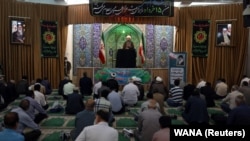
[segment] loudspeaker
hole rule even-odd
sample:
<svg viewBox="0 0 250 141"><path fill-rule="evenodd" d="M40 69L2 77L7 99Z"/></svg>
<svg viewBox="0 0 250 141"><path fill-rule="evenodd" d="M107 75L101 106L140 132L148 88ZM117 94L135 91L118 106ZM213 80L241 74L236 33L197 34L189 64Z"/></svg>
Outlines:
<svg viewBox="0 0 250 141"><path fill-rule="evenodd" d="M242 26L246 27L250 27L250 15L243 15L243 21L244 19L243 23L244 25ZM247 5L250 5L250 0L243 0L243 12L247 7Z"/></svg>

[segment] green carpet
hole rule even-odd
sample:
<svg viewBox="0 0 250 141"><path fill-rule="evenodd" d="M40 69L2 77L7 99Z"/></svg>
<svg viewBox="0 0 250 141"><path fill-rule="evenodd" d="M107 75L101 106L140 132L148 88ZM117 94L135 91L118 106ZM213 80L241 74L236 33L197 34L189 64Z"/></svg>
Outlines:
<svg viewBox="0 0 250 141"><path fill-rule="evenodd" d="M182 120L172 120L171 123L173 125L186 125L186 123Z"/></svg>
<svg viewBox="0 0 250 141"><path fill-rule="evenodd" d="M168 114L173 115L175 115L180 116L182 113L183 112L178 109L169 109L167 110Z"/></svg>
<svg viewBox="0 0 250 141"><path fill-rule="evenodd" d="M50 127L62 127L65 121L64 118L50 118L52 119L45 120L42 124L41 126Z"/></svg>
<svg viewBox="0 0 250 141"><path fill-rule="evenodd" d="M75 119L72 119L69 121L68 122L66 125L68 127L74 127L75 125Z"/></svg>
<svg viewBox="0 0 250 141"><path fill-rule="evenodd" d="M119 133L119 134L118 138L119 136L118 141L129 141L131 140L123 135L125 134Z"/></svg>
<svg viewBox="0 0 250 141"><path fill-rule="evenodd" d="M220 110L208 108L209 109L207 109L209 114L211 115L212 114L224 114L224 112Z"/></svg>
<svg viewBox="0 0 250 141"><path fill-rule="evenodd" d="M137 127L137 123L132 119L126 118L123 118L119 119L116 123L116 127Z"/></svg>
<svg viewBox="0 0 250 141"><path fill-rule="evenodd" d="M55 132L53 133L48 135L44 138L43 139L42 141L60 141L60 132Z"/></svg>

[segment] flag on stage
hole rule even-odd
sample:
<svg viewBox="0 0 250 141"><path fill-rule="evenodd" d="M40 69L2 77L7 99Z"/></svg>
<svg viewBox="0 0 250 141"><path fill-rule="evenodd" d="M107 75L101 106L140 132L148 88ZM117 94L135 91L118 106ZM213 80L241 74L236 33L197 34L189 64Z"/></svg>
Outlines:
<svg viewBox="0 0 250 141"><path fill-rule="evenodd" d="M145 60L144 52L143 45L144 44L140 43L139 52L139 54L141 58L141 63L144 64Z"/></svg>
<svg viewBox="0 0 250 141"><path fill-rule="evenodd" d="M101 41L99 51L99 58L102 64L105 64L106 60L105 50L104 37L103 32L102 34Z"/></svg>

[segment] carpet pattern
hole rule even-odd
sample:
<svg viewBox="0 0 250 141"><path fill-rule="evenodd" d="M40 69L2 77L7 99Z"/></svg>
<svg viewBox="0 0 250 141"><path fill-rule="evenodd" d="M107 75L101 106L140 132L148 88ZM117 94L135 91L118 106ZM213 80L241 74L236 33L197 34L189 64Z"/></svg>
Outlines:
<svg viewBox="0 0 250 141"><path fill-rule="evenodd" d="M47 99L49 106L50 106L48 110L47 110L49 117L41 122L40 125L42 131L42 135L40 137L38 141L60 141L60 135L62 131L69 133L74 127L75 121L75 116L73 115L69 115L65 114L63 109L61 112L55 113L50 112L50 108L53 104L56 100L57 101L64 107L65 107L66 102L62 97L57 94L57 90L53 90L52 94L51 95L47 95ZM129 110L123 114L117 115L115 115L115 122L113 123L113 127L117 129L119 133L119 141L134 141L136 140L132 137L129 138L125 136L122 132L123 128L131 129L135 129L137 126L137 122L134 121L134 117L132 113L137 113L139 110L141 105L145 100L141 101L139 101L137 105L134 107L129 107ZM177 108L167 107L166 105L165 109L166 113L172 115L177 115L177 119L173 120L172 119L172 124L175 125L187 125L187 124L183 119L181 116L182 110L181 108ZM4 110L0 112L0 122L2 122L3 118L3 116L13 108L17 107L22 99L24 98L24 95L21 95L20 97L13 102ZM209 115L216 113L223 114L225 113L219 108L220 102L216 101L216 107L210 108L208 108ZM85 96L83 100L85 101L90 98L92 98L92 96ZM214 124L215 123L211 120L210 119L210 124Z"/></svg>

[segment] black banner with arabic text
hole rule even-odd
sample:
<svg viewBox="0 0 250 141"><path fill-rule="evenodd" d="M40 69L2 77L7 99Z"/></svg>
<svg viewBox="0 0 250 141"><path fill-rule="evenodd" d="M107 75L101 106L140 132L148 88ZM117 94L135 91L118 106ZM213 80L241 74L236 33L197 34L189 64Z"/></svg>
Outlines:
<svg viewBox="0 0 250 141"><path fill-rule="evenodd" d="M41 28L41 56L44 57L58 57L58 53L57 38L57 22L51 21L44 21L42 20L40 24Z"/></svg>
<svg viewBox="0 0 250 141"><path fill-rule="evenodd" d="M192 56L195 57L207 57L208 55L208 39L209 35L210 21L208 20L197 20L193 21L193 26L192 43Z"/></svg>

